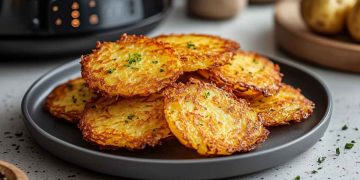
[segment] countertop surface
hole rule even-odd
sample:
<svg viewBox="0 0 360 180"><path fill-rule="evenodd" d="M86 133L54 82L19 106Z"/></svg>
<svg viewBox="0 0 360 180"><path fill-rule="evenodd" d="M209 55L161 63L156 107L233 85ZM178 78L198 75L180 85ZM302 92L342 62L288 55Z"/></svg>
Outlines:
<svg viewBox="0 0 360 180"><path fill-rule="evenodd" d="M277 50L274 39L273 22L273 5L252 5L243 13L232 19L224 21L210 21L191 19L186 15L184 5L180 3L176 5L169 18L164 21L160 26L149 34L150 36L166 33L205 33L214 34L233 39L241 43L242 49L249 50L285 58L287 62L304 67L313 72L326 83L331 92L334 105L330 125L321 140L307 151L290 161L277 167L245 176L234 178L237 179L294 179L297 175L304 179L360 179L360 129L360 104L360 74L354 74L326 69L300 62L295 59L286 56ZM0 159L13 163L26 172L31 179L117 179L117 178L95 173L68 163L51 155L34 142L22 121L21 104L22 97L31 84L43 74L55 67L77 57L62 59L43 59L21 60L14 58L0 56L0 137ZM353 148L349 150L344 150L344 145L354 140L356 142ZM325 161L320 164L316 163L319 157L326 157ZM335 150L338 146L342 152L337 157ZM341 129L344 125L348 127L345 131Z"/></svg>

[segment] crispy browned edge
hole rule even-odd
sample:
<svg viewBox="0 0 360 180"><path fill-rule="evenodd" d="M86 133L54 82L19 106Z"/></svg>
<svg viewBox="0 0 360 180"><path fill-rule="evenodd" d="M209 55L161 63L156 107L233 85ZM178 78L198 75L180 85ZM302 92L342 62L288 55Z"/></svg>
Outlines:
<svg viewBox="0 0 360 180"><path fill-rule="evenodd" d="M142 139L142 143L136 148L125 147L121 147L110 145L100 145L88 139L87 137L92 137L92 131L87 129L88 125L83 121L83 117L82 117L77 125L79 129L80 129L82 133L83 139L93 145L98 147L101 150L115 150L124 149L124 148L131 151L141 150L146 148L147 147L154 147L157 145L162 145L162 143L168 141L175 138L171 135L156 142L149 138L146 138ZM110 105L118 102L126 98L118 97L98 97L91 102L87 103L84 110L84 114L95 106L99 105L99 103L106 104L106 106L110 106ZM159 93L157 98L164 98L161 93ZM167 123L164 115L164 121ZM149 100L152 98L150 97L147 99ZM147 97L142 97L145 98Z"/></svg>
<svg viewBox="0 0 360 180"><path fill-rule="evenodd" d="M144 96L148 96L153 93L156 93L149 91L149 90L144 93L138 94L126 94L128 95L120 94L110 94L107 92L103 90L98 88L97 84L100 83L103 87L104 85L107 89L111 89L113 92L116 88L116 86L112 86L106 85L103 78L97 78L93 76L91 72L87 70L87 66L89 62L91 60L88 53L88 55L83 55L82 54L80 63L81 65L81 74L87 83L89 87L90 88L94 90L98 93L104 96L110 97L119 96L123 97ZM141 39L146 39L148 43L155 44L158 46L163 46L165 50L175 54L175 50L172 49L169 45L169 44L157 41L147 37L143 35L128 35L124 33L117 42L126 41L133 41L140 38ZM172 78L164 79L158 82L155 87L154 89L158 89L156 90L159 91L164 88L169 84L176 81L179 76L184 72L180 71L179 72L175 72L173 77ZM96 48L91 52L96 54L101 47L102 43L98 41L96 44ZM164 81L168 81L169 79L170 83L164 83Z"/></svg>
<svg viewBox="0 0 360 180"><path fill-rule="evenodd" d="M241 93L245 92L249 90L252 90L258 93L262 93L261 94L266 97L269 96L276 94L279 90L280 88L283 75L280 71L280 67L279 65L274 63L270 60L269 59L254 52L237 51L236 53L239 53L247 55L253 55L258 58L260 58L258 60L264 61L268 61L274 64L274 68L275 70L280 76L276 83L278 85L277 88L260 88L254 85L250 85L245 82L239 82L236 84L240 86L245 89L234 89L232 83L228 81L226 77L224 77L221 73L217 73L210 70L212 69L206 70L202 70L198 71L198 75L199 74L205 78L208 78L219 86L222 87L228 87L229 89L233 89L233 92L238 95L237 96L241 97ZM206 77L200 72L203 71L207 73L209 77Z"/></svg>
<svg viewBox="0 0 360 180"><path fill-rule="evenodd" d="M217 89L224 93L228 94L229 96L228 97L232 98L240 103L244 103L248 104L250 103L246 100L241 98L239 98L231 92L225 90L218 87L214 84L205 82L198 79L190 78L188 82L186 84L179 82L181 83L174 83L163 91L164 101L164 106L170 102L175 100L171 95L171 91L175 92L175 94L180 94L184 92L185 91L185 87L190 85L193 84L197 84L201 87L208 87ZM271 132L264 127L264 131L261 136L258 137L255 143L246 148L242 147L236 149L231 153L240 152L248 152L256 148L257 146L265 141L270 133ZM190 149L193 149L192 145L188 143L190 141L186 140L187 144L182 144L186 147ZM259 121L261 126L263 125L263 120L261 119L259 115L257 115L258 121ZM210 157L214 156L218 156L220 155L203 154L202 155ZM249 137L245 138L251 140L251 141L255 140L253 138ZM184 135L182 135L182 138L186 139ZM249 135L249 132L246 134ZM178 142L182 143L181 141ZM250 106L249 109L251 109Z"/></svg>
<svg viewBox="0 0 360 180"><path fill-rule="evenodd" d="M266 116L264 118L263 114L265 113L258 113L258 116L263 119L263 122L264 126L268 127L273 126L290 125L290 122L294 122L298 123L301 122L306 119L312 114L314 109L315 109L315 103L313 102L302 94L301 93L301 89L297 88L294 88L293 86L286 84L282 84L282 86L288 86L293 89L297 91L300 95L304 97L304 98L302 101L302 103L308 105L312 107L306 111L301 110L300 113L296 113L295 116L291 116L292 118L282 122L283 123L280 123L272 121L270 117Z"/></svg>
<svg viewBox="0 0 360 180"><path fill-rule="evenodd" d="M158 36L154 37L154 39L160 42L162 42L163 41L157 39L171 36L175 36L179 37L184 36L197 36L211 38L219 40L225 42L222 44L224 44L223 48L224 50L215 55L209 56L211 55L204 54L201 56L207 56L207 58L211 58L215 61L214 62L210 67L207 68L212 68L220 66L225 64L229 62L233 56L235 51L239 50L240 48L240 44L232 40L226 39L219 36L204 34L191 33L189 34L176 34L173 33L169 34L162 34ZM180 55L180 59L183 61L189 58L185 55ZM194 54L193 52L189 51L190 54Z"/></svg>
<svg viewBox="0 0 360 180"><path fill-rule="evenodd" d="M67 84L71 83L81 78L82 77L78 77L67 81L67 82L61 84L54 88L51 92L47 97L45 101L44 108L47 111L53 116L57 118L57 119L61 119L71 123L77 123L80 119L83 113L79 113L78 111L70 111L65 113L65 107L61 106L56 106L52 104L54 102L57 95L56 94L57 92L62 91L67 88ZM50 107L52 107L56 109L60 109L61 110L52 111Z"/></svg>

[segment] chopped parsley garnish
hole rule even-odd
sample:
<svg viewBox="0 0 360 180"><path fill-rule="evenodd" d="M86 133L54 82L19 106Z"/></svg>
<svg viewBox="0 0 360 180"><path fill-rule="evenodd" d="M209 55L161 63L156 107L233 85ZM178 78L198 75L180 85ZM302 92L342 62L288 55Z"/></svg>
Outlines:
<svg viewBox="0 0 360 180"><path fill-rule="evenodd" d="M354 128L355 132L356 131L360 130L358 128Z"/></svg>
<svg viewBox="0 0 360 180"><path fill-rule="evenodd" d="M195 44L194 44L190 41L188 42L187 43L187 48L192 49L196 49Z"/></svg>
<svg viewBox="0 0 360 180"><path fill-rule="evenodd" d="M152 61L152 64L157 64L159 62L157 61Z"/></svg>
<svg viewBox="0 0 360 180"><path fill-rule="evenodd" d="M159 72L160 70L160 72L164 72L164 69L160 68Z"/></svg>
<svg viewBox="0 0 360 180"><path fill-rule="evenodd" d="M295 179L296 180L300 180L300 176L296 176Z"/></svg>
<svg viewBox="0 0 360 180"><path fill-rule="evenodd" d="M317 161L319 164L320 164L325 161L326 157L319 157Z"/></svg>
<svg viewBox="0 0 360 180"><path fill-rule="evenodd" d="M347 125L344 125L341 130L347 130L348 129Z"/></svg>
<svg viewBox="0 0 360 180"><path fill-rule="evenodd" d="M312 174L316 174L317 172L318 171L315 170L311 171Z"/></svg>
<svg viewBox="0 0 360 180"><path fill-rule="evenodd" d="M206 92L204 95L205 99L206 99L210 96L210 92Z"/></svg>
<svg viewBox="0 0 360 180"><path fill-rule="evenodd" d="M257 64L259 62L255 59L257 58L253 58L252 62L255 64Z"/></svg>
<svg viewBox="0 0 360 180"><path fill-rule="evenodd" d="M352 149L354 145L353 143L346 143L345 145L345 149Z"/></svg>
<svg viewBox="0 0 360 180"><path fill-rule="evenodd" d="M142 57L141 58L141 54L137 53L135 53L131 55L129 54L128 56L128 60L127 60L130 65L134 63L140 62Z"/></svg>
<svg viewBox="0 0 360 180"><path fill-rule="evenodd" d="M67 85L68 90L72 90L73 88L73 84L69 83Z"/></svg>
<svg viewBox="0 0 360 180"><path fill-rule="evenodd" d="M340 149L338 148L336 148L336 155L340 155Z"/></svg>
<svg viewBox="0 0 360 180"><path fill-rule="evenodd" d="M136 116L133 114L131 114L127 116L128 121L129 120L134 120L132 119Z"/></svg>
<svg viewBox="0 0 360 180"><path fill-rule="evenodd" d="M77 102L77 98L74 96L72 96L72 100L74 104L75 103Z"/></svg>
<svg viewBox="0 0 360 180"><path fill-rule="evenodd" d="M115 70L115 68L111 69L110 68L107 72L110 74L112 74Z"/></svg>
<svg viewBox="0 0 360 180"><path fill-rule="evenodd" d="M142 59L141 54L137 53L135 53L131 55L131 54L128 55L128 59L127 60L128 64L123 65L126 67L132 67L130 66L141 61ZM133 67L130 69L139 69L137 68L133 68Z"/></svg>
<svg viewBox="0 0 360 180"><path fill-rule="evenodd" d="M352 143L356 143L353 139L351 142Z"/></svg>

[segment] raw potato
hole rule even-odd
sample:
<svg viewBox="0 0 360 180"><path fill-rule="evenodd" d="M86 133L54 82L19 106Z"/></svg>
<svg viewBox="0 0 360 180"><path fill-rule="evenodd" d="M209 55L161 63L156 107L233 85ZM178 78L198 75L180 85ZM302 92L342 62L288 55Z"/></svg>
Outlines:
<svg viewBox="0 0 360 180"><path fill-rule="evenodd" d="M253 96L261 94L265 96L273 95L277 93L279 89L281 84L282 74L280 73L280 69L278 65L272 63L270 60L255 53L249 52L242 52L238 51L234 56L230 62L226 65L218 67L208 70L200 70L197 72L207 79L209 79L214 82L221 87L230 87L234 92L237 96L242 97Z"/></svg>
<svg viewBox="0 0 360 180"><path fill-rule="evenodd" d="M223 39L217 36L198 34L172 34L170 35L162 35L154 38L157 40L163 42L170 43L179 54L183 62L183 70L187 72L195 71L199 69L206 69L226 64L230 60L232 56L234 51L239 49L240 45L234 41Z"/></svg>
<svg viewBox="0 0 360 180"><path fill-rule="evenodd" d="M356 0L301 0L301 13L304 20L308 27L312 30L319 33L326 34L336 34L340 32L344 29L348 12L350 8L354 5Z"/></svg>
<svg viewBox="0 0 360 180"><path fill-rule="evenodd" d="M259 116L262 120L265 126L275 126L289 124L290 121L299 122L309 117L313 111L315 107L314 103L305 97L301 94L299 89L296 89L289 85L283 84L278 94L268 97L259 97L249 100L251 107L257 112Z"/></svg>
<svg viewBox="0 0 360 180"><path fill-rule="evenodd" d="M172 135L165 120L163 108L164 102L162 97L158 95L152 95L147 97L120 99L118 100L114 98L110 99L102 97L95 102L87 105L82 118L79 123L79 128L81 129L84 139L88 141L96 144L102 149L111 149L126 148L130 150L138 149L142 149L148 146L154 146L160 143L160 141Z"/></svg>
<svg viewBox="0 0 360 180"><path fill-rule="evenodd" d="M360 0L358 0L355 6L350 10L347 21L348 29L353 39L359 41L360 43Z"/></svg>
<svg viewBox="0 0 360 180"><path fill-rule="evenodd" d="M248 105L247 101L242 99L238 99L232 94L218 88L214 85L202 82L198 80L192 79L189 83L185 84L180 83L164 90L165 102L165 117L172 132L181 143L187 147L195 149L199 154L208 156L211 155L230 155L236 152L245 152L254 149L256 145L264 141L267 137L269 132L265 129L255 113Z"/></svg>
<svg viewBox="0 0 360 180"><path fill-rule="evenodd" d="M82 75L89 85L89 87L101 92L103 94L107 96L118 96L129 97L137 95L142 96L146 96L159 91L171 83L175 81L182 72L182 66L181 61L178 56L172 48L165 44L143 36L129 35L124 34L118 42L105 42L97 44L97 48L92 53L81 58L82 71Z"/></svg>
<svg viewBox="0 0 360 180"><path fill-rule="evenodd" d="M81 117L86 103L92 100L96 96L94 92L88 88L86 86L84 79L80 78L76 78L60 85L55 88L48 96L46 100L45 107L54 117L60 118L73 123L77 123Z"/></svg>

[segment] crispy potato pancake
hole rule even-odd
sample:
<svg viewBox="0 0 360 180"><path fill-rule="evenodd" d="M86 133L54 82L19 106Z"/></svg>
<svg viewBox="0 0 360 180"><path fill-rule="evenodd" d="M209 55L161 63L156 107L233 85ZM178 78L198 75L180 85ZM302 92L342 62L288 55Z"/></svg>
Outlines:
<svg viewBox="0 0 360 180"><path fill-rule="evenodd" d="M160 143L160 141L172 135L164 117L164 112L163 107L164 103L163 98L159 95L152 95L148 97L142 97L122 99L111 98L111 99L103 97L98 99L96 102L90 103L85 108L84 114L78 125L82 132L84 139L88 141L96 144L102 149L111 149L126 148L130 150L141 149L145 148L147 146L154 146Z"/></svg>
<svg viewBox="0 0 360 180"><path fill-rule="evenodd" d="M231 87L236 95L243 97L257 95L261 93L265 96L269 96L277 93L279 89L281 84L282 74L280 73L280 69L278 65L272 63L270 60L255 53L249 52L242 52L238 51L233 57L231 61L226 65L218 67L208 70L199 70L198 73L204 77L214 82L219 86L226 86Z"/></svg>
<svg viewBox="0 0 360 180"><path fill-rule="evenodd" d="M255 112L251 110L246 100L238 99L232 94L222 90L211 84L202 82L198 80L192 79L186 85L181 83L174 85L164 90L165 102L165 116L171 131L182 144L189 148L195 149L199 154L208 156L215 155L230 155L235 152L243 152L252 150L258 144L264 141L268 137L268 132L259 120Z"/></svg>
<svg viewBox="0 0 360 180"><path fill-rule="evenodd" d="M183 62L183 70L187 72L194 71L201 69L206 69L226 64L230 60L233 55L233 51L239 50L240 45L234 41L223 39L217 36L198 34L171 34L169 35L161 35L154 38L157 40L163 42L170 43L179 54Z"/></svg>
<svg viewBox="0 0 360 180"><path fill-rule="evenodd" d="M259 115L263 122L265 126L275 126L289 124L290 121L299 122L309 117L315 108L315 104L311 101L302 95L299 89L296 89L289 85L283 84L281 87L279 92L275 95L268 97L264 97L258 96L260 97L250 99L250 105Z"/></svg>
<svg viewBox="0 0 360 180"><path fill-rule="evenodd" d="M73 123L77 123L81 117L86 103L96 96L94 92L86 87L86 82L81 78L76 78L58 86L49 94L46 100L45 107L52 115L58 118L65 119L65 120Z"/></svg>
<svg viewBox="0 0 360 180"><path fill-rule="evenodd" d="M171 83L175 81L182 72L182 64L176 52L168 45L143 36L128 35L124 34L118 42L108 42L98 43L96 48L92 53L81 58L82 72L83 77L89 85L89 87L98 91L107 96L118 96L129 97L137 95L144 96L157 92Z"/></svg>

